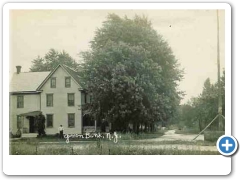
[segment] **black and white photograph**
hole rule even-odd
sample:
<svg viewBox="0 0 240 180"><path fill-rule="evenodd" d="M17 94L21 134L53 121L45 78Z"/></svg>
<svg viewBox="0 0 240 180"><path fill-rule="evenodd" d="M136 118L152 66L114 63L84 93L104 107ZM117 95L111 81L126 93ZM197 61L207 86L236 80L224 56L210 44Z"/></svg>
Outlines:
<svg viewBox="0 0 240 180"><path fill-rule="evenodd" d="M10 9L9 14L9 146L9 155L220 155L216 146L217 139L225 133L225 74L232 73L225 71L225 9L219 9L86 9Z"/></svg>

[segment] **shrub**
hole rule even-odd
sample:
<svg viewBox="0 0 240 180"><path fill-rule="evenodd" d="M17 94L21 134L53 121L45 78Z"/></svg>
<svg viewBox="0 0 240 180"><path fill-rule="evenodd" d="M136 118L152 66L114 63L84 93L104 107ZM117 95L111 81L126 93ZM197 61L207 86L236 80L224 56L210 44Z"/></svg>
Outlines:
<svg viewBox="0 0 240 180"><path fill-rule="evenodd" d="M216 142L220 136L224 135L226 133L223 131L205 131L204 134L204 139L205 141Z"/></svg>

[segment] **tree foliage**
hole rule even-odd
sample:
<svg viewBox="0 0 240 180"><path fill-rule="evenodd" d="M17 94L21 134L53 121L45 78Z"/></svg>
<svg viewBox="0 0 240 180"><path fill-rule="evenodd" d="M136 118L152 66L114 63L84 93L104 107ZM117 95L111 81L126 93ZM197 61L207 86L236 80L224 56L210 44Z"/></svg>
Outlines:
<svg viewBox="0 0 240 180"><path fill-rule="evenodd" d="M45 117L41 112L39 115L35 116L35 123L37 124L35 124L37 128L38 132L38 137L40 137L46 134L45 131L45 121L46 121Z"/></svg>
<svg viewBox="0 0 240 180"><path fill-rule="evenodd" d="M197 128L198 126L199 130L201 130L207 126L215 117L218 113L218 85L217 83L213 84L211 84L209 77L204 83L203 89L201 94L197 97L191 99L188 103L181 106L180 123L181 126L185 126L191 128ZM225 116L225 71L223 71L223 74L221 78L220 85L220 86L222 101L223 116ZM216 130L218 129L218 120L216 120L209 128L209 129Z"/></svg>
<svg viewBox="0 0 240 180"><path fill-rule="evenodd" d="M31 72L51 71L52 70L58 65L60 64L64 64L74 69L77 69L79 65L68 53L63 50L62 52L59 52L54 49L50 49L48 53L46 53L44 57L42 57L38 56L37 58L32 61L32 65L30 69Z"/></svg>
<svg viewBox="0 0 240 180"><path fill-rule="evenodd" d="M146 17L135 16L132 20L126 17L122 18L114 14L110 14L101 28L96 31L96 35L91 43L91 51L81 53L84 60L82 65L81 76L83 85L91 95L93 100L86 108L91 111L92 115L100 119L104 119L113 124L113 128L121 130L126 129L129 123L133 124L135 130L138 132L139 124L152 125L157 121L168 121L173 118L180 101L180 92L177 91L177 82L181 80L183 71L179 69L179 65L166 41L152 28L151 23Z"/></svg>

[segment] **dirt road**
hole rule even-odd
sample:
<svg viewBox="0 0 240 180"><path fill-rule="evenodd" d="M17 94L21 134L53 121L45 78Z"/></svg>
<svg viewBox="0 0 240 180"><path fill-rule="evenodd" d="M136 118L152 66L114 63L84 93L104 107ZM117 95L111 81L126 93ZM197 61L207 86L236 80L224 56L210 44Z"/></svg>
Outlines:
<svg viewBox="0 0 240 180"><path fill-rule="evenodd" d="M169 131L165 132L165 135L164 135L160 138L155 139L158 141L159 140L163 141L162 140L166 141L166 140L170 141L171 140L178 140L187 141L191 141L198 135L196 134L177 134L176 135L175 130L167 130ZM201 135L197 137L196 140L204 140L204 136L202 135Z"/></svg>
<svg viewBox="0 0 240 180"><path fill-rule="evenodd" d="M161 142L162 141L191 141L198 135L196 134L177 134L176 135L175 130L168 130L164 135L158 138L156 138L145 140L139 140L142 141ZM160 144L158 145L154 145L149 148L163 148L174 149L189 150L193 150L210 151L218 151L216 147L217 146L206 146L194 145L188 144L190 145L180 144L166 144L162 145ZM195 142L198 140L204 140L204 136L203 135L199 135L193 142Z"/></svg>

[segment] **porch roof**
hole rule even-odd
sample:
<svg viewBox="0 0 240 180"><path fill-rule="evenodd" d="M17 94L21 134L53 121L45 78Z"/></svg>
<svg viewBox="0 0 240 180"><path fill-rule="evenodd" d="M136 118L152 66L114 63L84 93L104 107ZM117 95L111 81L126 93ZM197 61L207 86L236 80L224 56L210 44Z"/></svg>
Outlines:
<svg viewBox="0 0 240 180"><path fill-rule="evenodd" d="M36 116L40 114L42 112L40 111L30 111L32 112L22 113L24 114L19 114L19 116Z"/></svg>

